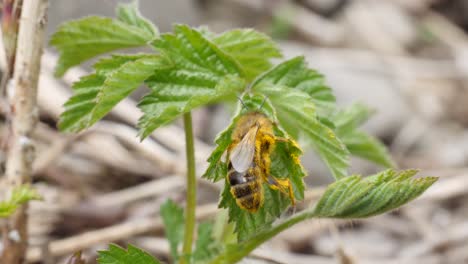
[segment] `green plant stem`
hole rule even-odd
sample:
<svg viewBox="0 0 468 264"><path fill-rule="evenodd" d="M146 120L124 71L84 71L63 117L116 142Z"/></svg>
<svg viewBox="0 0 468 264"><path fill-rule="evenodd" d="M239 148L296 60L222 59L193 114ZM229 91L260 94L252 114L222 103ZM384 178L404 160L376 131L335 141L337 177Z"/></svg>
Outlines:
<svg viewBox="0 0 468 264"><path fill-rule="evenodd" d="M195 220L196 198L196 185L195 162L194 140L193 136L192 121L191 113L189 112L183 115L186 143L187 171L187 192L186 199L185 222L184 238L183 251L183 256L181 259L181 263L187 263L187 257L192 253L192 249L193 237L196 219Z"/></svg>

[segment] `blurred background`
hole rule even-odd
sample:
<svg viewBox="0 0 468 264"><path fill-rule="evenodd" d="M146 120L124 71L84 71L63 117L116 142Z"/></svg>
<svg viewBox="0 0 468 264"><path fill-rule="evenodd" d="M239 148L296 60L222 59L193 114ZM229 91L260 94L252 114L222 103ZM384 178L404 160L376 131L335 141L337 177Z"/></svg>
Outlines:
<svg viewBox="0 0 468 264"><path fill-rule="evenodd" d="M395 212L365 220L353 221L315 220L300 224L282 233L255 251L244 263L426 263L468 263L468 71L468 1L464 0L178 0L168 1L140 0L140 11L158 26L161 32L170 31L173 23L185 23L193 26L204 25L217 32L239 27L253 27L268 34L277 40L286 58L304 54L310 66L325 75L328 85L333 87L339 106L347 106L355 102L362 102L375 110L375 114L365 126L365 130L378 137L387 145L399 168L421 168L421 175L441 176L441 180L419 199ZM45 197L44 202L32 202L30 208L31 245L27 256L31 263L64 263L73 252L83 249L87 260L95 259L96 250L104 248L107 242L133 243L168 261L169 250L159 214L159 205L169 198L184 203L184 136L180 122L157 130L151 137L140 143L136 136L135 124L140 114L132 99L125 100L105 119L86 132L76 135L60 134L55 127L63 103L71 95L70 85L81 76L90 72L91 63L71 70L61 79L55 79L52 74L57 58L53 50L47 48L43 58L39 95L41 122L34 136L38 143L38 157L34 165L35 185ZM230 111L220 106L211 106L194 112L198 169L200 175L206 167L206 159L213 147L213 139L230 121ZM48 38L61 22L89 15L113 16L118 0L51 0L49 9ZM307 199L298 207L311 205L324 186L332 181L330 173L313 152L307 150L302 160L309 173ZM216 214L220 185L199 179L197 219L212 219ZM383 169L359 159L353 159L350 172L367 175ZM135 94L135 98L146 92L143 88Z"/></svg>

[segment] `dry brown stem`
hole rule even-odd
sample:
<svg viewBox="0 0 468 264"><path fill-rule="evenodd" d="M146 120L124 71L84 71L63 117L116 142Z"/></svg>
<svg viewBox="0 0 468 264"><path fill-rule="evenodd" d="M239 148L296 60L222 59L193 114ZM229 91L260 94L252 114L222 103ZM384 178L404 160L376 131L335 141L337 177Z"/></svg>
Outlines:
<svg viewBox="0 0 468 264"><path fill-rule="evenodd" d="M24 0L22 8L13 77L9 82L11 89L10 99L12 128L12 133L6 167L7 187L9 191L22 184L29 183L32 170L32 165L34 158L34 146L31 140L31 135L36 125L38 119L37 100L37 87L40 65L40 58L42 53L47 4L47 0ZM23 263L28 240L27 233L27 205L20 208L8 221L3 231L3 250L1 258L2 263L16 264Z"/></svg>

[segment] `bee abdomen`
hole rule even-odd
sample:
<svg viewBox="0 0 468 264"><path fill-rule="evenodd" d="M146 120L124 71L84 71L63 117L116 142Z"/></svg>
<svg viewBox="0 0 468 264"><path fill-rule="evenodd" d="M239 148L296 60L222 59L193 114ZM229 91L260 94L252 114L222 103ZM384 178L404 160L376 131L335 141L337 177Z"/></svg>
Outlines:
<svg viewBox="0 0 468 264"><path fill-rule="evenodd" d="M240 197L236 199L237 204L242 208L243 208L251 212L256 212L262 205L263 200L262 199L262 193L260 192L255 192L257 193L252 193L246 196Z"/></svg>
<svg viewBox="0 0 468 264"><path fill-rule="evenodd" d="M260 191L260 187L261 188L259 183L255 181L250 181L252 182L248 182L232 186L231 187L231 192L234 196L234 197L238 199L252 194L257 193Z"/></svg>
<svg viewBox="0 0 468 264"><path fill-rule="evenodd" d="M240 207L250 212L255 212L262 206L263 200L262 182L260 180L252 171L240 173L232 169L228 173L227 177L231 187L230 190L238 205Z"/></svg>

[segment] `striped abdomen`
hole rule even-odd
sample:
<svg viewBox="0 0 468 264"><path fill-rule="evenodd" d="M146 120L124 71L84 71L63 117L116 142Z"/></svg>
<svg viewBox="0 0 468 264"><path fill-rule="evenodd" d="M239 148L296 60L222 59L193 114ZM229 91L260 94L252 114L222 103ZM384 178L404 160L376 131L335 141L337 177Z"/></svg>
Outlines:
<svg viewBox="0 0 468 264"><path fill-rule="evenodd" d="M246 172L240 173L231 168L230 169L227 176L231 187L230 190L235 199L238 206L250 212L255 212L262 206L263 202L263 194L262 183L259 170L261 169L253 165L253 167L249 168Z"/></svg>

